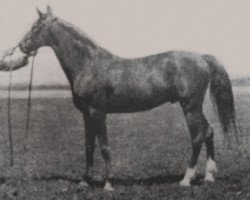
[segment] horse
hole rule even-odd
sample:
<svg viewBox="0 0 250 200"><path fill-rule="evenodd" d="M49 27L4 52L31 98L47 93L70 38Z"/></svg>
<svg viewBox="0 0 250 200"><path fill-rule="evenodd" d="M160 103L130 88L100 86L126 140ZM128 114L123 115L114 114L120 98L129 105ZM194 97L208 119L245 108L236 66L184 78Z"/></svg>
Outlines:
<svg viewBox="0 0 250 200"><path fill-rule="evenodd" d="M129 113L149 110L167 102L174 103L179 103L185 116L191 137L192 151L192 155L185 174L183 178L180 182L180 186L190 186L191 180L195 178L196 168L198 157L203 143L205 143L207 150L207 160L205 172L205 180L213 183L215 171L217 171L214 152L214 132L204 115L202 107L205 94L210 84L210 91L212 99L218 112L219 119L224 135L237 135L237 129L235 121L235 113L234 100L231 83L228 75L222 64L212 55L202 55L185 51L170 51L138 58L125 58L115 55L99 45L84 32L73 25L53 15L51 7L47 6L47 11L44 13L37 9L39 17L34 23L31 29L24 37L19 44L21 51L26 54L37 51L41 47L47 46L52 48L70 84L72 92L73 102L76 108L82 113L85 126L86 173L85 177L88 184L93 180L93 156L95 148L95 141L98 137L100 148L105 164L105 190L113 190L111 170L111 159L106 127L106 116L111 113Z"/></svg>

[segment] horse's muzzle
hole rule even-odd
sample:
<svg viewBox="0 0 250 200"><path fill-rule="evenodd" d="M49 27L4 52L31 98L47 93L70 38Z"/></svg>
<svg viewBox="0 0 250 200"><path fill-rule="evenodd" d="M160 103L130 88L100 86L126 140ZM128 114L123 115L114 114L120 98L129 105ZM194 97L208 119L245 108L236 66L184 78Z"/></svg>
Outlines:
<svg viewBox="0 0 250 200"><path fill-rule="evenodd" d="M30 41L28 40L24 41L22 41L19 43L19 47L22 52L26 54L30 54L33 50L32 51L32 46L30 45Z"/></svg>
<svg viewBox="0 0 250 200"><path fill-rule="evenodd" d="M18 44L20 45L18 45L20 49L23 53L28 54L28 52L26 48L25 47L22 42L20 43Z"/></svg>

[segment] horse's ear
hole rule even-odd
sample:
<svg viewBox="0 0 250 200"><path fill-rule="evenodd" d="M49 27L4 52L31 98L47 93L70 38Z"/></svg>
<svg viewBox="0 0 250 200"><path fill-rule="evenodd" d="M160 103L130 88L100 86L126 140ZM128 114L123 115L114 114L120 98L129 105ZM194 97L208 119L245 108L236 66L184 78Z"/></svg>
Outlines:
<svg viewBox="0 0 250 200"><path fill-rule="evenodd" d="M44 14L37 8L36 7L39 17L39 18L43 18Z"/></svg>
<svg viewBox="0 0 250 200"><path fill-rule="evenodd" d="M52 11L51 7L48 5L47 6L47 15L52 15L53 14Z"/></svg>

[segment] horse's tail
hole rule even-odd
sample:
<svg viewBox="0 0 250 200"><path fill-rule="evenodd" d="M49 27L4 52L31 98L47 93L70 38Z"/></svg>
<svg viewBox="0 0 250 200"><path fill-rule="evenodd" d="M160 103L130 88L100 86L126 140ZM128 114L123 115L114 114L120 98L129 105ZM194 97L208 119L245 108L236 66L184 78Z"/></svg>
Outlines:
<svg viewBox="0 0 250 200"><path fill-rule="evenodd" d="M214 56L208 55L202 55L203 59L208 63L210 70L211 73L210 78L210 89L211 99L214 105L217 109L220 123L223 129L225 136L229 139L229 143L231 143L230 141L231 135L228 134L234 134L235 140L239 145L238 132L238 130L236 125L236 121L235 109L234 100L231 83L229 77L222 64L219 63Z"/></svg>

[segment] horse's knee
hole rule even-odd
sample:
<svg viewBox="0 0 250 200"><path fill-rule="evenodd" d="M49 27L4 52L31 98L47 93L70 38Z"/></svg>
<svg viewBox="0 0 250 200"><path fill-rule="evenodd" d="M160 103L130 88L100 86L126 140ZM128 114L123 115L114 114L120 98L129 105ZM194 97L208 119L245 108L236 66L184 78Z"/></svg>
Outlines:
<svg viewBox="0 0 250 200"><path fill-rule="evenodd" d="M205 142L212 141L214 137L214 133L212 128L208 125L205 122L204 125L206 127L202 127L204 128L202 132L201 130L200 132L196 137L192 139L192 142L195 146L196 142L197 144L201 142L201 143Z"/></svg>
<svg viewBox="0 0 250 200"><path fill-rule="evenodd" d="M106 114L101 112L100 111L95 109L95 108L90 107L89 109L89 113L93 120L98 121L100 121L105 120L106 116Z"/></svg>
<svg viewBox="0 0 250 200"><path fill-rule="evenodd" d="M86 153L89 154L93 154L95 150L95 144L86 144L86 148L85 146L86 149Z"/></svg>
<svg viewBox="0 0 250 200"><path fill-rule="evenodd" d="M100 148L102 154L105 160L106 159L110 159L110 150L109 146L105 145L102 145Z"/></svg>

